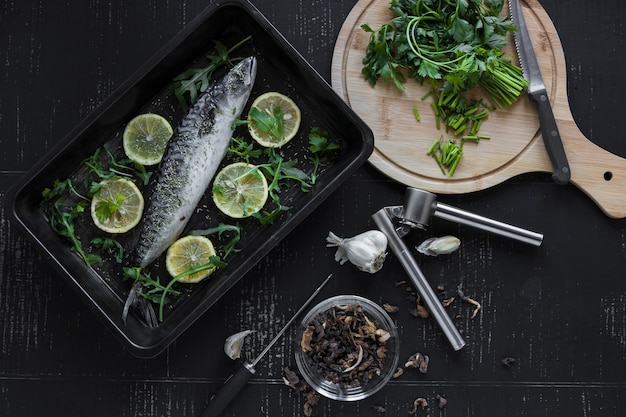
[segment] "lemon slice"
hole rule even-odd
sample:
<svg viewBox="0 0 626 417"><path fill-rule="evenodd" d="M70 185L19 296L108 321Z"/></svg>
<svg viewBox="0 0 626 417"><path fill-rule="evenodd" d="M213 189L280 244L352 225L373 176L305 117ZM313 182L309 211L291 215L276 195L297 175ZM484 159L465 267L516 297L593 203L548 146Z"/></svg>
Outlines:
<svg viewBox="0 0 626 417"><path fill-rule="evenodd" d="M123 134L123 148L128 158L142 165L149 166L158 164L161 160L168 141L173 133L172 127L166 119L159 115L151 113L147 113L136 116L128 123Z"/></svg>
<svg viewBox="0 0 626 417"><path fill-rule="evenodd" d="M268 196L268 184L262 172L254 165L243 162L237 162L224 167L216 176L213 184L212 193L213 200L220 211L229 216L235 218L241 218L248 217L260 211L267 200Z"/></svg>
<svg viewBox="0 0 626 417"><path fill-rule="evenodd" d="M287 143L297 134L301 121L301 112L299 108L293 100L285 95L277 92L267 92L256 98L251 107L248 117L249 122L248 129L252 137L262 146L275 148L283 146ZM271 129L281 122L276 117L281 114L276 112L277 107L282 114L282 129Z"/></svg>
<svg viewBox="0 0 626 417"><path fill-rule="evenodd" d="M190 235L179 239L172 244L168 249L166 255L166 269L171 276L175 277L194 268L204 265L210 262L210 257L216 254L213 244L208 238L201 236ZM195 283L199 282L211 274L216 269L214 266L179 278L178 282L189 283Z"/></svg>
<svg viewBox="0 0 626 417"><path fill-rule="evenodd" d="M142 193L133 182L127 179L118 179L114 180L105 180L101 182L99 189L92 198L91 205L91 216L96 226L105 232L117 234L127 232L137 225L141 219L144 207L144 201Z"/></svg>

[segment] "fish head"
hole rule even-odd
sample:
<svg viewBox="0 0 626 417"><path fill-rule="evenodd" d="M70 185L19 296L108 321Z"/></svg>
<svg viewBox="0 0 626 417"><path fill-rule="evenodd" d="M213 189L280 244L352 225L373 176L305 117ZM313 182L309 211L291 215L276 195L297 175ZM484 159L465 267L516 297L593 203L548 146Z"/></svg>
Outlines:
<svg viewBox="0 0 626 417"><path fill-rule="evenodd" d="M256 57L251 56L243 59L232 68L226 76L225 83L227 95L229 100L235 108L242 108L249 96L255 81L257 69L257 62Z"/></svg>

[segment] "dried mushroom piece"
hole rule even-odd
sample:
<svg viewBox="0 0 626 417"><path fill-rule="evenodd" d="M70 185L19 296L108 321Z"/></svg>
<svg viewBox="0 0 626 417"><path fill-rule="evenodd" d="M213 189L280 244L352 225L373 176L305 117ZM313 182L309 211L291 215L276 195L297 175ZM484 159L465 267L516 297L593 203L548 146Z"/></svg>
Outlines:
<svg viewBox="0 0 626 417"><path fill-rule="evenodd" d="M474 306L474 309L470 317L470 319L474 319L477 315L481 308L481 304L477 301L466 295L465 294L462 287L462 284L459 284L457 288L457 292L461 300L465 301Z"/></svg>
<svg viewBox="0 0 626 417"><path fill-rule="evenodd" d="M405 368L416 368L422 373L427 373L428 369L429 357L418 352L409 357L405 364Z"/></svg>
<svg viewBox="0 0 626 417"><path fill-rule="evenodd" d="M293 371L288 367L284 367L284 373L283 380L286 385L300 393L301 393L304 399L303 410L303 415L306 417L311 417L313 414L313 408L319 403L319 395L312 389L308 385L295 371Z"/></svg>
<svg viewBox="0 0 626 417"><path fill-rule="evenodd" d="M393 314L398 312L399 311L399 307L386 303L385 304L384 302L383 307L387 313Z"/></svg>
<svg viewBox="0 0 626 417"><path fill-rule="evenodd" d="M419 397L415 399L413 403L413 407L409 414L416 414L418 410L419 409L423 409L422 410L428 407L428 402L425 398Z"/></svg>
<svg viewBox="0 0 626 417"><path fill-rule="evenodd" d="M314 317L308 325L302 336L300 344L302 349L307 355L314 367L327 381L339 384L345 387L359 387L382 373L382 367L387 355L386 343L390 337L390 333L385 329L381 328L377 320L372 320L364 313L363 308L360 304L335 305Z"/></svg>
<svg viewBox="0 0 626 417"><path fill-rule="evenodd" d="M442 409L446 407L447 405L447 400L443 395L439 394L437 394L436 397L438 404L439 409Z"/></svg>

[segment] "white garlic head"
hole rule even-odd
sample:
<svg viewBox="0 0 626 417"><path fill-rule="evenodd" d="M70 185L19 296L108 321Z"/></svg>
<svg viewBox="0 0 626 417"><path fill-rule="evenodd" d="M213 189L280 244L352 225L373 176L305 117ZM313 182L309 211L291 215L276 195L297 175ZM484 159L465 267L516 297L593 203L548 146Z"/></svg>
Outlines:
<svg viewBox="0 0 626 417"><path fill-rule="evenodd" d="M334 258L342 265L349 261L356 266L359 270L370 273L375 273L381 269L387 254L386 250L388 242L386 235L380 231L376 230L370 230L350 238L341 238L330 231L326 239L327 243L327 247L338 247Z"/></svg>

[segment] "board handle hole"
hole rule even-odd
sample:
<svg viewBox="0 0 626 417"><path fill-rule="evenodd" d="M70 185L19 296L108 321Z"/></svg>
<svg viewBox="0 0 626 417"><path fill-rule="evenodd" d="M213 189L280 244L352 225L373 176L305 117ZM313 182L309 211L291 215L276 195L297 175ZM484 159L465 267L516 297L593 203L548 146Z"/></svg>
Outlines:
<svg viewBox="0 0 626 417"><path fill-rule="evenodd" d="M603 175L604 180L609 181L612 179L613 175L614 174L610 171L605 171Z"/></svg>

